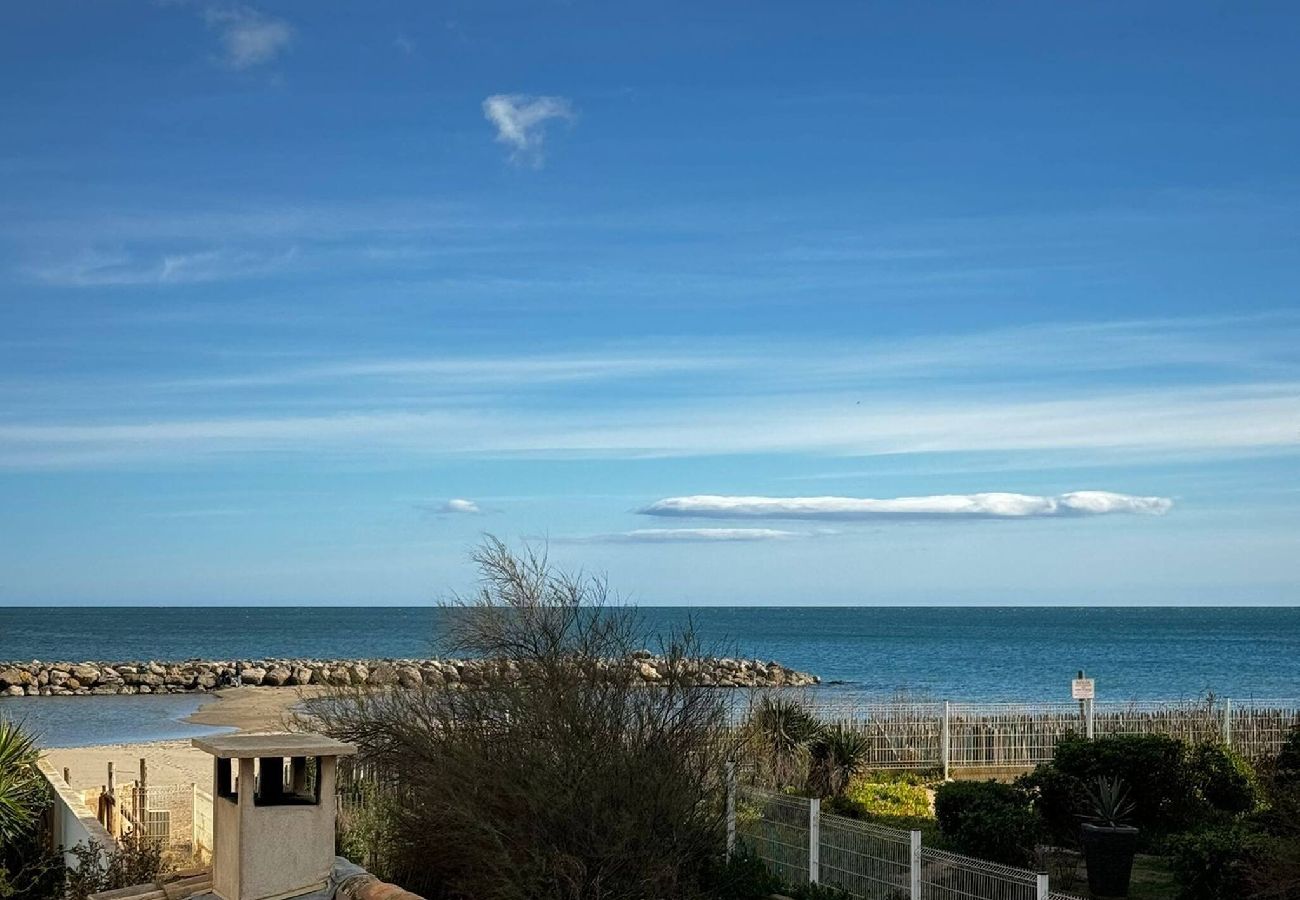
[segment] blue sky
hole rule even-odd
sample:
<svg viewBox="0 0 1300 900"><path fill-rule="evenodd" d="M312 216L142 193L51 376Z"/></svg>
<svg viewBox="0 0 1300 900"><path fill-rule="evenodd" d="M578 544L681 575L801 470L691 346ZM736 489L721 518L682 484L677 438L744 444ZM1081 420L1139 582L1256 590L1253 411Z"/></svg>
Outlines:
<svg viewBox="0 0 1300 900"><path fill-rule="evenodd" d="M294 3L196 2L8 4L0 46L0 603L429 603L469 584L467 554L482 532L546 542L557 561L599 571L640 603L1295 604L1300 598L1300 58L1300 11L1292 4Z"/></svg>

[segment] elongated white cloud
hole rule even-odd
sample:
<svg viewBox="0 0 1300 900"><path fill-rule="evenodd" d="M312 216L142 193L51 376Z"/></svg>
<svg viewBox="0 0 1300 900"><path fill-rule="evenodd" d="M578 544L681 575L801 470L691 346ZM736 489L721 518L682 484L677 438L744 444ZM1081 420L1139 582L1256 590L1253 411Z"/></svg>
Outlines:
<svg viewBox="0 0 1300 900"><path fill-rule="evenodd" d="M700 495L662 499L639 510L644 515L687 518L847 520L974 518L987 519L1085 516L1124 513L1161 515L1172 507L1173 501L1167 498L1134 496L1104 491L1078 491L1055 496L1042 496L1011 493L982 493L962 495L939 495L885 499L839 497L832 496L781 498L773 497Z"/></svg>
<svg viewBox="0 0 1300 900"><path fill-rule="evenodd" d="M786 540L806 536L797 532L760 528L680 528L676 529L640 529L624 532L603 534L567 539L563 542L576 543L720 543Z"/></svg>
<svg viewBox="0 0 1300 900"><path fill-rule="evenodd" d="M554 119L570 120L574 116L570 100L555 96L535 96L523 94L498 94L487 97L483 102L483 114L497 129L496 140L512 148L511 160L539 166L544 158L542 154L546 123Z"/></svg>
<svg viewBox="0 0 1300 900"><path fill-rule="evenodd" d="M443 514L467 514L472 515L481 513L481 509L475 501L461 498L452 498L441 503L425 507L428 511Z"/></svg>

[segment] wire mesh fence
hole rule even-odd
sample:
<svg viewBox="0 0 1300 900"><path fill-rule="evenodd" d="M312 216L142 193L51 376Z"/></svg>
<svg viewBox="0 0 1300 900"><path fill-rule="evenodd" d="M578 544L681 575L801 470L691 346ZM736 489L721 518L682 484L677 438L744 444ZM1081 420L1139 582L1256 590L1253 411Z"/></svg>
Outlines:
<svg viewBox="0 0 1300 900"><path fill-rule="evenodd" d="M867 739L866 766L878 769L933 769L942 766L944 707L942 703L901 701L886 703L858 704L843 701L834 703L815 703L820 717L831 724L840 723Z"/></svg>
<svg viewBox="0 0 1300 900"><path fill-rule="evenodd" d="M150 843L175 856L190 857L195 856L195 819L203 815L197 798L198 790L194 784L141 784L133 782L116 787L115 796L120 836ZM211 847L211 799L209 795L206 806L207 824L207 848Z"/></svg>
<svg viewBox="0 0 1300 900"><path fill-rule="evenodd" d="M822 699L810 696L809 705L825 722L842 724L868 739L866 767L878 769L925 769L1010 771L1027 770L1052 759L1057 742L1068 732L1095 736L1161 734L1191 742L1224 742L1250 760L1277 754L1291 728L1300 726L1300 700L1237 700L1211 697L1195 700L1137 701L1095 701L1090 709L1082 702L950 703L906 700L888 703L858 703L850 698Z"/></svg>
<svg viewBox="0 0 1300 900"><path fill-rule="evenodd" d="M880 826L832 815L825 815L820 818L819 841L819 882L837 887L856 897L872 900L899 900L910 897L913 846L910 832Z"/></svg>
<svg viewBox="0 0 1300 900"><path fill-rule="evenodd" d="M1087 727L1087 720L1078 703L1001 704L951 704L949 712L947 765L951 769L1027 769L1050 760L1061 737L1069 732L1084 733Z"/></svg>
<svg viewBox="0 0 1300 900"><path fill-rule="evenodd" d="M799 885L813 881L840 889L861 900L1049 900L1047 875L922 846L920 832L903 831L835 815L821 815L817 801L752 787L738 787L735 817L738 846L758 858L787 883ZM1063 893L1057 900L1071 900Z"/></svg>
<svg viewBox="0 0 1300 900"><path fill-rule="evenodd" d="M930 848L922 847L920 854L920 900L1042 900L1047 895L1045 877L1033 872Z"/></svg>
<svg viewBox="0 0 1300 900"><path fill-rule="evenodd" d="M737 842L762 861L779 877L794 884L808 881L810 861L810 801L805 798L792 797L755 788L739 787L735 813Z"/></svg>
<svg viewBox="0 0 1300 900"><path fill-rule="evenodd" d="M1222 700L1227 709L1224 740L1247 758L1258 758L1278 754L1290 730L1300 726L1300 701L1280 699L1253 699L1249 700Z"/></svg>

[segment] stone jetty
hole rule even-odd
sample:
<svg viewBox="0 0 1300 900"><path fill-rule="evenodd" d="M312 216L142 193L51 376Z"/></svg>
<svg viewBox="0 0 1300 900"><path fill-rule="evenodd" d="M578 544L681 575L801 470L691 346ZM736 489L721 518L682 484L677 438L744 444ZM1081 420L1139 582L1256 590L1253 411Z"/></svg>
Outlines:
<svg viewBox="0 0 1300 900"><path fill-rule="evenodd" d="M409 688L420 686L471 686L482 681L488 666L497 664L485 660L425 659L316 660L300 659L264 659L227 661L191 660L180 662L0 662L0 697L161 694L205 692L232 686L397 686ZM688 661L688 670L696 684L721 687L802 687L820 683L819 677L787 668L774 661L766 662L754 659L713 658ZM640 680L650 685L663 679L669 663L645 650L609 665L625 665Z"/></svg>

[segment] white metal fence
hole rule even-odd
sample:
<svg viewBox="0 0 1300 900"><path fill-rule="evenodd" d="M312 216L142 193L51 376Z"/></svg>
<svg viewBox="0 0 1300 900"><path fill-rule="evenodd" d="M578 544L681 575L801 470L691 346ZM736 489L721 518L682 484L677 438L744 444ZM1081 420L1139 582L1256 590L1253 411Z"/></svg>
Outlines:
<svg viewBox="0 0 1300 900"><path fill-rule="evenodd" d="M820 801L732 783L728 806L729 831L735 835L736 846L754 855L784 880L792 884L817 883L837 887L862 900L1078 900L1063 894L1050 892L1049 875L922 846L921 831L903 831L821 812Z"/></svg>
<svg viewBox="0 0 1300 900"><path fill-rule="evenodd" d="M1047 900L1050 893L1047 875L931 848L922 848L920 852L920 900Z"/></svg>
<svg viewBox="0 0 1300 900"><path fill-rule="evenodd" d="M821 816L819 835L819 882L842 889L856 897L893 899L908 897L911 893L913 858L920 850L920 832L903 831L832 815Z"/></svg>
<svg viewBox="0 0 1300 900"><path fill-rule="evenodd" d="M1222 741L1250 759L1277 754L1290 728L1300 725L1300 699L1238 700L1211 698L1195 701L991 703L909 702L887 703L859 703L848 700L825 701L814 697L810 704L824 720L841 723L868 738L865 766L880 769L955 770L1026 770L1052 759L1057 742L1067 731L1092 736L1131 734L1163 734L1193 742Z"/></svg>
<svg viewBox="0 0 1300 900"><path fill-rule="evenodd" d="M157 784L141 785L137 783L118 787L119 811L122 818L122 832L160 845L166 849L191 849L193 841L194 786L190 784Z"/></svg>

